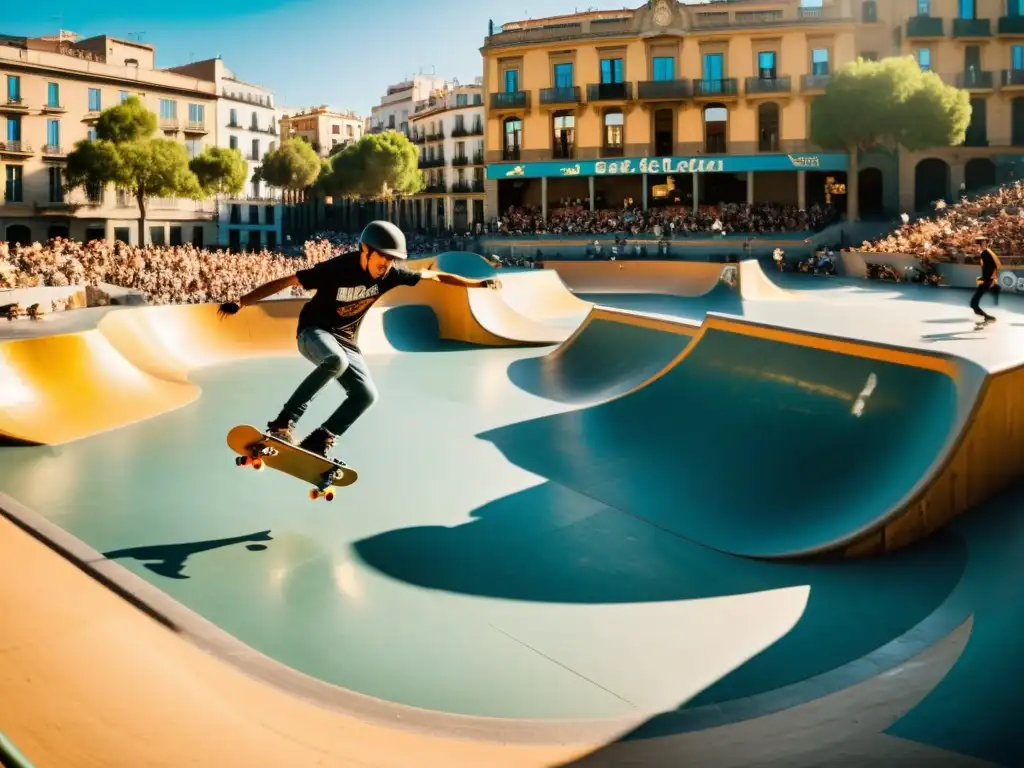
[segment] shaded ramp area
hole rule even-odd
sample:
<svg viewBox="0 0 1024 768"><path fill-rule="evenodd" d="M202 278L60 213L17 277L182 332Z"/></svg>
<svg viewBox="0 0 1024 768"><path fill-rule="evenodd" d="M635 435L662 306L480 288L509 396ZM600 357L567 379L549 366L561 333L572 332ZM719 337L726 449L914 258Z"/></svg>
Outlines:
<svg viewBox="0 0 1024 768"><path fill-rule="evenodd" d="M612 399L643 385L675 363L700 330L698 326L664 320L646 315L596 306L574 335L548 355L517 360L509 366L509 380L526 391L561 402L584 403Z"/></svg>
<svg viewBox="0 0 1024 768"><path fill-rule="evenodd" d="M745 322L708 317L699 336L671 369L640 389L600 405L504 427L481 435L518 466L688 539L727 553L766 558L809 556L856 545L887 548L920 537L926 528L917 517L901 543L882 534L895 517L914 516L913 502L945 508L928 494L966 430L984 378L979 368L940 357L777 330Z"/></svg>
<svg viewBox="0 0 1024 768"><path fill-rule="evenodd" d="M555 271L569 288L578 293L588 294L601 293L636 293L670 295L688 298L706 296L720 286L724 276L729 281L736 271L736 264L727 264L690 261L633 261L629 259L612 261L591 260L575 261L554 260L543 263L544 269Z"/></svg>

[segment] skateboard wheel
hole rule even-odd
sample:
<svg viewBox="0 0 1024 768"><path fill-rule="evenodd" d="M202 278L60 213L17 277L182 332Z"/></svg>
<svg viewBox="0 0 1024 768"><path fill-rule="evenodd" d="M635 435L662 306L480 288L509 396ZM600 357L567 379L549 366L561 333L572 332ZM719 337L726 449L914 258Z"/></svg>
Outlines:
<svg viewBox="0 0 1024 768"><path fill-rule="evenodd" d="M253 468L258 471L262 470L264 465L262 459L255 459L252 463Z"/></svg>
<svg viewBox="0 0 1024 768"><path fill-rule="evenodd" d="M244 457L240 457L235 458L235 462L236 466L241 467L245 466L247 459Z"/></svg>
<svg viewBox="0 0 1024 768"><path fill-rule="evenodd" d="M329 502L334 500L334 495L333 491L329 491L324 494L324 498Z"/></svg>
<svg viewBox="0 0 1024 768"><path fill-rule="evenodd" d="M319 494L320 494L319 490L314 488L309 491L309 496L311 500L315 500L319 498Z"/></svg>

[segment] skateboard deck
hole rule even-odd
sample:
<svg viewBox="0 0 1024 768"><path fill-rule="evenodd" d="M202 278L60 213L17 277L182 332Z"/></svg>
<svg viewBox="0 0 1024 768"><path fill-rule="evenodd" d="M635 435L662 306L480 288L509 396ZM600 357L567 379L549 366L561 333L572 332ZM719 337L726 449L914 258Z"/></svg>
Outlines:
<svg viewBox="0 0 1024 768"><path fill-rule="evenodd" d="M322 497L329 501L333 500L334 493L331 487L345 487L356 482L358 474L355 470L270 436L249 425L239 425L231 429L227 436L227 445L240 456L236 461L236 466L260 470L266 466L305 481L314 486L309 495L314 500Z"/></svg>

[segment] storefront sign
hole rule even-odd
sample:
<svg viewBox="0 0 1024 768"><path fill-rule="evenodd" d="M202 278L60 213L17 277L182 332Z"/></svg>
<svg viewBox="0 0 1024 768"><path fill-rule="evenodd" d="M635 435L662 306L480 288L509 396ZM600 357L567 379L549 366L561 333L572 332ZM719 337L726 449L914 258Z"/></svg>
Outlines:
<svg viewBox="0 0 1024 768"><path fill-rule="evenodd" d="M574 161L566 163L554 162L501 163L488 166L487 175L489 179L585 177L652 174L729 173L806 170L845 171L848 164L848 156L844 153L825 153L821 154L778 154L730 155L711 157L652 157Z"/></svg>

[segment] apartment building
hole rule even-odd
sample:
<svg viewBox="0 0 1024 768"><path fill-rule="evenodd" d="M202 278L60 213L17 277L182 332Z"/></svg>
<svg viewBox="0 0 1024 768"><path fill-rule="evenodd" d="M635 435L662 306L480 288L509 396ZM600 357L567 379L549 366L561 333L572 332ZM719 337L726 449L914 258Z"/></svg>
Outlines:
<svg viewBox="0 0 1024 768"><path fill-rule="evenodd" d="M803 206L829 201L845 210L846 152L823 152L809 141L810 104L824 92L830 75L849 60L911 54L950 83L971 90L973 117L964 145L918 153L864 153L859 158L859 204L862 215L927 209L933 202L1017 176L1024 143L1024 4L1015 0L733 0L699 4L654 0L635 10L592 12L509 23L491 29L482 49L486 98L487 216L516 203L547 207L552 200L573 199L597 208L618 207L631 200L643 205L768 201Z"/></svg>
<svg viewBox="0 0 1024 768"><path fill-rule="evenodd" d="M423 192L410 198L409 214L415 227L434 230L470 231L475 223L484 223L484 173L485 169L483 80L479 77L473 85L453 85L435 92L415 107L409 121L409 138L420 147L419 167L424 173L427 186Z"/></svg>
<svg viewBox="0 0 1024 768"><path fill-rule="evenodd" d="M255 178L263 157L277 146L279 138L278 119L273 92L266 88L243 81L218 57L171 68L167 71L212 82L217 96L215 125L216 146L238 150L248 162L247 183L242 193L232 199L218 201L217 243L232 250L257 250L263 246L274 248L281 242L282 234L281 190L262 183Z"/></svg>
<svg viewBox="0 0 1024 768"><path fill-rule="evenodd" d="M282 135L288 138L297 137L307 140L322 157L327 157L333 151L361 138L364 134L365 120L351 111L331 111L325 104L303 110L287 110L281 119Z"/></svg>
<svg viewBox="0 0 1024 768"><path fill-rule="evenodd" d="M10 242L29 243L59 236L81 240L104 239L138 243L138 208L131 195L110 188L64 192L63 170L67 154L79 140L95 137L94 124L101 111L135 94L158 118L159 133L184 142L193 157L215 139L216 92L213 84L198 78L156 69L154 46L103 36L82 39L70 32L51 37L33 38L7 36L0 38L0 79L5 89L0 99L0 161L5 189L0 210L0 237ZM147 211L146 244L213 243L216 236L213 202L152 198Z"/></svg>
<svg viewBox="0 0 1024 768"><path fill-rule="evenodd" d="M410 117L414 113L416 105L428 99L430 94L449 87L448 81L437 76L418 73L408 80L389 86L386 93L381 99L379 104L372 107L369 132L374 133L390 130L396 130L408 135Z"/></svg>

